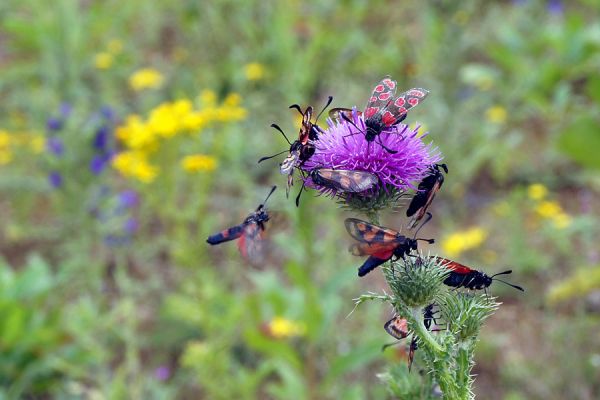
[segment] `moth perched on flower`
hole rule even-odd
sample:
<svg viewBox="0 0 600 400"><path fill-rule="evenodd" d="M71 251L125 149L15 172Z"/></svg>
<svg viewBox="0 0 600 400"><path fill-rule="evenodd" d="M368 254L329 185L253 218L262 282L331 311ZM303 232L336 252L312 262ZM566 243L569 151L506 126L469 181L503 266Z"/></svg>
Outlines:
<svg viewBox="0 0 600 400"><path fill-rule="evenodd" d="M333 97L329 96L328 100L321 112L317 115L315 123L312 122L313 107L309 106L303 111L299 105L295 104L288 107L298 110L302 117L302 121L299 133L299 137L295 142L290 142L283 130L276 124L270 125L282 134L290 146L289 153L280 166L280 173L287 176L286 197L289 196L289 192L293 183L293 177L294 169L304 164L315 152L315 148L314 143L319 139L319 134L323 132L317 123L319 117L327 107L331 104ZM275 157L288 151L286 150L274 155L261 158L258 163Z"/></svg>
<svg viewBox="0 0 600 400"><path fill-rule="evenodd" d="M258 263L262 258L263 249L262 242L262 235L266 228L265 223L269 221L270 217L265 208L265 204L277 187L273 186L271 190L263 202L257 208L254 212L247 216L245 220L240 224L226 229L218 233L212 235L207 238L207 243L214 245L233 240L238 239L238 247L243 257L254 264Z"/></svg>
<svg viewBox="0 0 600 400"><path fill-rule="evenodd" d="M417 105L425 99L429 92L428 90L421 88L413 88L395 97L397 82L386 76L376 85L368 101L364 111L365 126L362 131L367 142L372 142L376 140L388 153L396 153L397 150L387 147L382 141L380 135L384 130L402 122L406 117L409 110ZM335 119L352 122L350 118L351 110L342 108L335 108L330 111L330 116Z"/></svg>

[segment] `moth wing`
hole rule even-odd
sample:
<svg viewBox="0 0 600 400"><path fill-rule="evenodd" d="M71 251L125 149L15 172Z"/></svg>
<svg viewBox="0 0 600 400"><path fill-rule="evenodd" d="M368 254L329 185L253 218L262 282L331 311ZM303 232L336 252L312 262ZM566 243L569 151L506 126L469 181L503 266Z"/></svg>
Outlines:
<svg viewBox="0 0 600 400"><path fill-rule="evenodd" d="M383 122L388 125L392 125L403 120L408 111L421 103L426 98L429 93L428 90L421 88L413 88L402 93L387 105L386 111L390 113L383 116Z"/></svg>
<svg viewBox="0 0 600 400"><path fill-rule="evenodd" d="M406 239L395 231L391 229L379 226L354 218L347 218L345 221L345 226L348 233L355 239L361 242L374 243L374 242L383 243L397 242L400 239Z"/></svg>
<svg viewBox="0 0 600 400"><path fill-rule="evenodd" d="M460 274L467 274L473 271L473 269L457 262L445 258L439 257L435 257L437 262L449 270Z"/></svg>
<svg viewBox="0 0 600 400"><path fill-rule="evenodd" d="M250 264L255 265L259 264L264 259L263 232L264 229L255 222L251 222L244 227L242 238L238 242L238 247L243 258L247 260Z"/></svg>
<svg viewBox="0 0 600 400"><path fill-rule="evenodd" d="M245 223L226 229L218 233L212 235L207 238L207 243L214 245L233 240L240 238L244 232Z"/></svg>
<svg viewBox="0 0 600 400"><path fill-rule="evenodd" d="M397 339L400 340L407 337L409 333L408 327L406 319L399 316L396 316L385 323L384 328L388 334Z"/></svg>
<svg viewBox="0 0 600 400"><path fill-rule="evenodd" d="M368 172L363 171L341 170L326 169L322 168L317 171L318 175L324 180L330 183L331 186L345 192L361 192L370 189L378 180L377 176Z"/></svg>
<svg viewBox="0 0 600 400"><path fill-rule="evenodd" d="M388 76L386 76L375 86L366 106L364 113L365 119L368 119L379 113L382 114L390 102L393 102L396 89L397 83Z"/></svg>
<svg viewBox="0 0 600 400"><path fill-rule="evenodd" d="M378 255L377 258L381 258L385 259L390 258L398 244L393 242L389 243L371 243L361 242L359 243L353 243L349 248L350 253L356 256L373 255ZM387 255L389 252L389 258Z"/></svg>

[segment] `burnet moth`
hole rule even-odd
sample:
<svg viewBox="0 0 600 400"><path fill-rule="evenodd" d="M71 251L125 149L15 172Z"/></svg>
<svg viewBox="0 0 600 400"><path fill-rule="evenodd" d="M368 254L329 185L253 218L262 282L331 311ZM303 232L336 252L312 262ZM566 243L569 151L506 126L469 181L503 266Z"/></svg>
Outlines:
<svg viewBox="0 0 600 400"><path fill-rule="evenodd" d="M327 103L317 117L314 123L312 121L313 108L309 105L303 113L299 105L294 104L289 107L297 110L302 116L302 121L299 133L298 139L291 143L287 136L277 124L270 125L282 134L290 146L289 150L285 150L274 155L261 158L258 163L275 157L284 153L288 152L288 155L280 165L280 173L287 176L286 197L289 196L290 189L293 184L293 177L294 169L303 165L306 161L310 159L315 152L315 147L314 143L318 140L319 134L324 132L317 124L318 118L331 103L334 97L329 96Z"/></svg>
<svg viewBox="0 0 600 400"><path fill-rule="evenodd" d="M392 153L397 152L386 147L382 142L379 136L383 130L399 123L405 119L409 110L415 107L425 99L429 92L428 90L421 88L413 88L395 97L397 82L386 76L376 85L368 101L363 113L365 120L365 125L366 129L364 132L366 141L371 142L379 138L378 142L387 152ZM339 120L343 119L354 125L351 115L352 110L344 108L334 108L329 112L330 118Z"/></svg>
<svg viewBox="0 0 600 400"><path fill-rule="evenodd" d="M314 184L337 191L357 193L365 191L372 188L378 181L378 177L374 174L365 171L347 170L339 170L319 167L311 170L308 175ZM305 180L296 199L296 206L299 206L299 200L305 186L306 182Z"/></svg>
<svg viewBox="0 0 600 400"><path fill-rule="evenodd" d="M403 258L417 248L418 241L425 241L431 244L434 243L434 239L429 239L415 238L419 230L415 231L415 237L411 238L402 235L398 232L391 229L379 226L354 218L347 218L345 222L346 229L351 236L359 242L351 245L349 250L353 255L360 256L368 255L369 257L358 270L358 276L362 277L380 265L393 258L397 259ZM422 226L431 218L428 218Z"/></svg>
<svg viewBox="0 0 600 400"><path fill-rule="evenodd" d="M440 257L433 257L444 267L450 271L444 281L445 284L451 287L460 288L462 287L473 290L478 290L485 289L491 285L496 280L521 291L525 290L521 287L494 277L501 275L511 274L512 270L505 271L489 276L482 271L478 271L457 262Z"/></svg>
<svg viewBox="0 0 600 400"><path fill-rule="evenodd" d="M276 189L274 185L271 190L263 202L257 208L253 213L249 214L241 224L234 226L212 235L207 238L207 243L214 245L229 241L238 239L238 247L243 257L254 264L260 261L262 257L263 248L262 243L262 235L265 230L265 223L269 221L270 217L265 208L265 204L269 198Z"/></svg>
<svg viewBox="0 0 600 400"><path fill-rule="evenodd" d="M444 182L444 176L440 169L448 173L448 169L446 164L435 164L429 167L429 174L419 183L417 192L411 201L406 212L407 217L410 217L414 216L409 224L409 229L414 228L423 217L438 191L439 191Z"/></svg>

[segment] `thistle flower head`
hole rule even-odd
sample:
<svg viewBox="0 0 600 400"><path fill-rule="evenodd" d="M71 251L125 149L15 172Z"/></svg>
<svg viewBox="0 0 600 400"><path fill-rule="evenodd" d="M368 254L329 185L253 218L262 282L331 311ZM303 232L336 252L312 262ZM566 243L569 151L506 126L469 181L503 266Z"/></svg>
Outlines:
<svg viewBox="0 0 600 400"><path fill-rule="evenodd" d="M485 294L473 294L461 292L445 296L443 302L443 319L448 322L449 330L455 334L459 341L464 342L476 337L485 320L496 311L500 304L496 302L494 298Z"/></svg>
<svg viewBox="0 0 600 400"><path fill-rule="evenodd" d="M419 135L419 125L412 130L408 125L398 124L384 129L374 141L368 142L365 137L366 127L364 117L358 114L354 108L352 115L352 120L341 119L337 121L328 120L328 126L315 142L316 152L302 167L306 172L316 168L324 168L370 172L378 177L379 183L370 190L362 193L342 193L330 188L315 185L309 177L306 181L306 185L326 194L342 196L346 201L357 196L369 198L379 195L381 190L397 196L399 192L415 188L414 183L421 180L427 173L429 166L441 161L441 155L437 148L431 144L424 143L423 138L427 135Z"/></svg>

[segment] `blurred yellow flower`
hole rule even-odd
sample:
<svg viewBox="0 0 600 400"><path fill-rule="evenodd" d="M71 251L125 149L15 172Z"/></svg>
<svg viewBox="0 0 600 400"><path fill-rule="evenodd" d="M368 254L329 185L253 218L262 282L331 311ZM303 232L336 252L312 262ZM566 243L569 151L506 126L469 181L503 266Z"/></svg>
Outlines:
<svg viewBox="0 0 600 400"><path fill-rule="evenodd" d="M488 235L487 231L479 227L473 227L464 231L452 233L442 241L442 247L447 256L452 257L457 257L465 251L479 247L484 242Z"/></svg>
<svg viewBox="0 0 600 400"><path fill-rule="evenodd" d="M210 171L216 169L217 163L215 157L198 154L195 155L191 155L184 157L181 161L181 165L183 169L189 172Z"/></svg>
<svg viewBox="0 0 600 400"><path fill-rule="evenodd" d="M215 92L209 89L205 89L200 93L199 97L199 101L202 106L206 107L210 107L215 105L217 100L217 97Z"/></svg>
<svg viewBox="0 0 600 400"><path fill-rule="evenodd" d="M240 105L241 101L241 96L237 93L230 93L225 99L223 102L223 106L228 107L235 107Z"/></svg>
<svg viewBox="0 0 600 400"><path fill-rule="evenodd" d="M129 84L132 89L136 91L140 91L146 89L155 89L161 87L164 80L163 76L160 72L155 69L151 68L144 68L135 72L130 76L129 80Z"/></svg>
<svg viewBox="0 0 600 400"><path fill-rule="evenodd" d="M260 80L264 78L266 71L264 65L256 62L252 62L244 66L244 72L247 80L254 81Z"/></svg>
<svg viewBox="0 0 600 400"><path fill-rule="evenodd" d="M104 70L108 69L112 66L113 62L113 55L107 52L100 52L95 55L94 62L96 68Z"/></svg>
<svg viewBox="0 0 600 400"><path fill-rule="evenodd" d="M547 187L542 184L538 183L537 183L529 185L527 190L528 196L530 199L538 201L543 199L547 196L548 192L548 191Z"/></svg>
<svg viewBox="0 0 600 400"><path fill-rule="evenodd" d="M7 131L1 130L0 131L0 150L2 150L6 149L10 147L11 140L11 136Z"/></svg>
<svg viewBox="0 0 600 400"><path fill-rule="evenodd" d="M578 270L572 275L564 280L551 286L546 295L547 301L551 304L555 304L562 301L577 297L582 297L594 290L600 289L600 266L596 266L592 268L582 268Z"/></svg>
<svg viewBox="0 0 600 400"><path fill-rule="evenodd" d="M563 212L556 214L552 219L552 221L555 227L559 229L564 229L570 226L572 222L572 220L571 216Z"/></svg>
<svg viewBox="0 0 600 400"><path fill-rule="evenodd" d="M540 217L549 219L554 218L558 214L563 213L562 207L555 201L542 201L536 205L535 211Z"/></svg>
<svg viewBox="0 0 600 400"><path fill-rule="evenodd" d="M123 48L123 44L121 40L117 39L113 39L108 42L107 47L108 51L113 54L120 54Z"/></svg>
<svg viewBox="0 0 600 400"><path fill-rule="evenodd" d="M507 119L508 114L505 108L501 106L494 106L487 109L486 113L486 117L489 122L496 124L503 124Z"/></svg>
<svg viewBox="0 0 600 400"><path fill-rule="evenodd" d="M29 143L28 143L30 148L33 153L38 154L42 153L45 149L45 137L42 135L32 135L30 138Z"/></svg>
<svg viewBox="0 0 600 400"><path fill-rule="evenodd" d="M128 148L140 150L151 150L156 147L157 138L153 131L149 127L138 115L131 115L126 118L124 125L118 127L115 132L115 136L121 141L125 143Z"/></svg>
<svg viewBox="0 0 600 400"><path fill-rule="evenodd" d="M117 154L112 160L112 166L124 176L135 178L145 183L149 183L153 181L158 173L157 168L149 164L144 153L137 151L125 151Z"/></svg>
<svg viewBox="0 0 600 400"><path fill-rule="evenodd" d="M293 321L282 317L274 317L267 325L267 333L271 336L276 339L285 339L289 338L302 336L306 334L306 327L304 323L300 322Z"/></svg>
<svg viewBox="0 0 600 400"><path fill-rule="evenodd" d="M12 160L12 153L8 150L0 150L0 165L5 165L11 162Z"/></svg>

